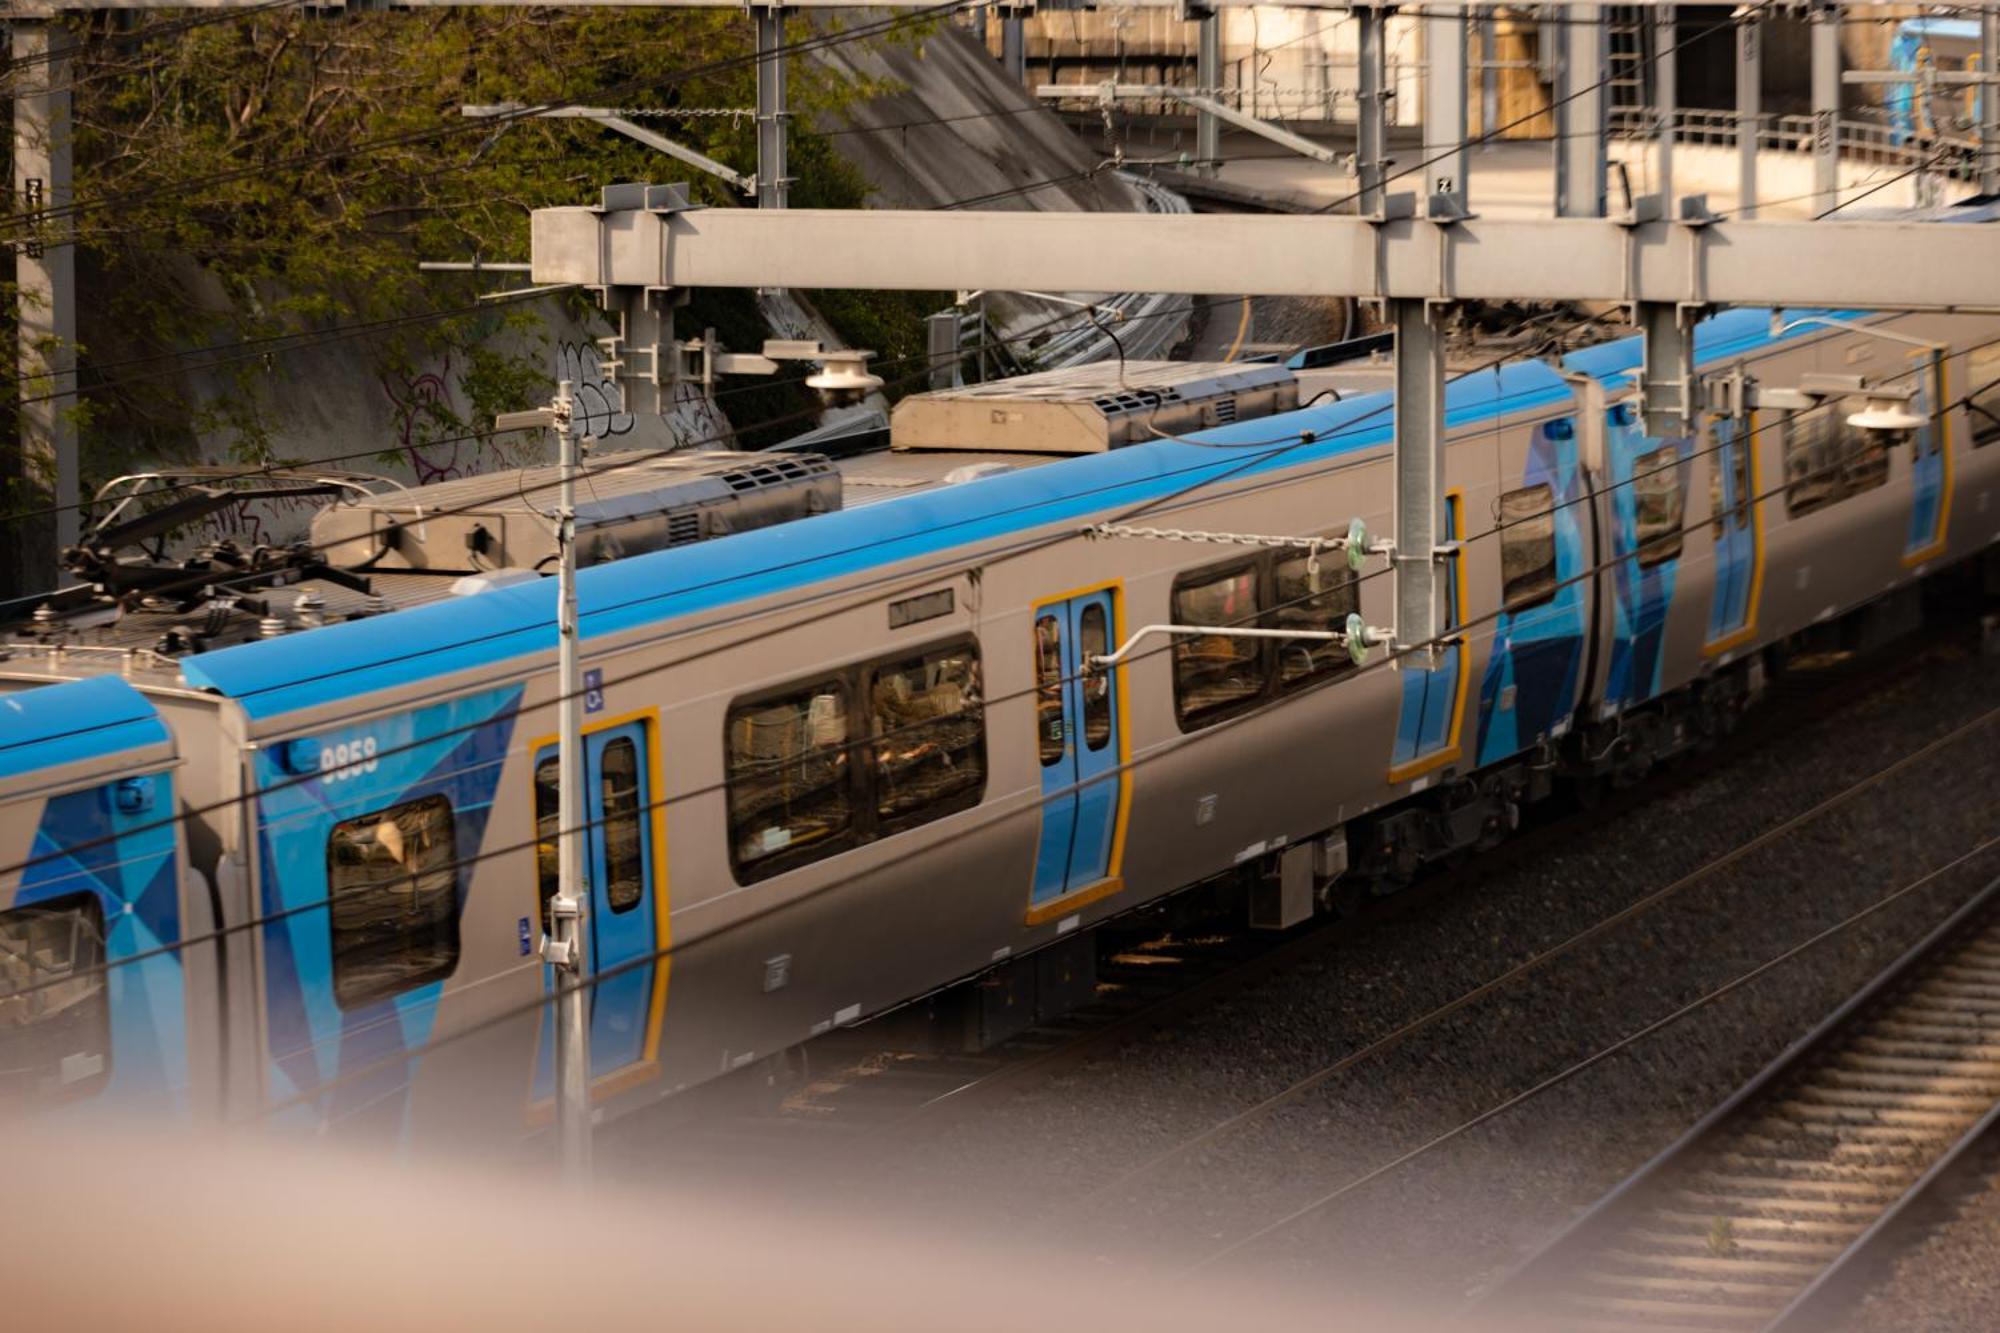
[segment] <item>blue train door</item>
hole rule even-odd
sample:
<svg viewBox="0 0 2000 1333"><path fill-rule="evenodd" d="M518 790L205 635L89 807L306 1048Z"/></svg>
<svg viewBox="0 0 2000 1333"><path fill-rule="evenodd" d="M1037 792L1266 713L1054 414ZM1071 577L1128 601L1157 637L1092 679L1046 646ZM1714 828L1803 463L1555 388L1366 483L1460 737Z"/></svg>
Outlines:
<svg viewBox="0 0 2000 1333"><path fill-rule="evenodd" d="M1402 672L1402 698L1389 780L1398 783L1458 758L1466 682L1465 639L1457 637L1443 640L1431 667L1420 667L1421 657L1409 659L1411 668ZM1447 631L1458 629L1463 623L1463 547L1457 556L1444 564L1443 591ZM1445 540L1464 542L1463 496L1456 489L1446 496Z"/></svg>
<svg viewBox="0 0 2000 1333"><path fill-rule="evenodd" d="M620 1073L646 1062L656 967L642 961L658 950L653 835L655 821L646 724L635 720L599 729L585 735L585 817L588 827L584 864L589 891L589 969L599 979L591 994L591 1060L593 1080ZM552 744L539 750L535 778L541 864L541 896L544 903L554 894L560 869L555 834L559 826L558 753ZM537 1101L552 1095L553 1017L545 1017L536 1086Z"/></svg>
<svg viewBox="0 0 2000 1333"><path fill-rule="evenodd" d="M1037 688L1036 719L1043 797L1040 835L1031 892L1030 921L1037 910L1096 887L1107 893L1116 889L1119 823L1125 779L1119 769L1124 751L1121 709L1122 669L1084 671L1085 659L1113 650L1118 622L1115 589L1101 589L1035 607L1033 624Z"/></svg>
<svg viewBox="0 0 2000 1333"><path fill-rule="evenodd" d="M1904 559L1906 564L1915 564L1941 553L1944 545L1946 504L1950 464L1946 423L1949 413L1939 413L1934 405L1950 402L1944 392L1942 357L1934 352L1931 364L1919 378L1920 389L1910 409L1926 421L1917 431L1912 447L1913 498L1911 519Z"/></svg>
<svg viewBox="0 0 2000 1333"><path fill-rule="evenodd" d="M1715 569L1708 639L1711 648L1730 646L1749 626L1760 530L1756 512L1757 470L1753 453L1758 427L1753 415L1746 430L1737 418L1721 417L1714 418L1711 464L1711 528L1715 551Z"/></svg>
<svg viewBox="0 0 2000 1333"><path fill-rule="evenodd" d="M1604 699L1609 705L1631 706L1656 696L1662 689L1665 629L1684 541L1685 484L1691 441L1683 437L1659 438L1646 435L1631 404L1619 404L1608 412L1606 434L1613 561L1611 568L1613 625Z"/></svg>

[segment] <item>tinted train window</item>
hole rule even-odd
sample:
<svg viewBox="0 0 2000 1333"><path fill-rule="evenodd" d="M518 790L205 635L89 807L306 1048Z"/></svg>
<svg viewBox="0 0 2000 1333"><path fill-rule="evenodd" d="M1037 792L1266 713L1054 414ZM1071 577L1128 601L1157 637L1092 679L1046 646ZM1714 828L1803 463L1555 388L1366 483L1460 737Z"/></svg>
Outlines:
<svg viewBox="0 0 2000 1333"><path fill-rule="evenodd" d="M542 912L542 928L545 935L552 934L552 922L549 915L549 904L560 887L560 757L552 754L537 765L534 780L536 819L536 851L538 886Z"/></svg>
<svg viewBox="0 0 2000 1333"><path fill-rule="evenodd" d="M1677 556L1682 549L1685 500L1680 478L1680 457L1676 447L1669 445L1635 459L1633 466L1636 547L1640 564L1647 566L1660 564Z"/></svg>
<svg viewBox="0 0 2000 1333"><path fill-rule="evenodd" d="M731 708L727 721L729 837L736 865L772 871L785 864L795 864L849 845L853 814L850 774L850 734L846 684L835 677L766 701Z"/></svg>
<svg viewBox="0 0 2000 1333"><path fill-rule="evenodd" d="M1748 524L1750 517L1750 491L1748 471L1749 445L1740 432L1728 427L1719 430L1709 438L1712 448L1709 464L1712 533L1718 541L1724 534L1726 526L1731 521L1740 529ZM1730 481L1734 504L1730 505L1724 491L1723 480L1725 468L1731 473Z"/></svg>
<svg viewBox="0 0 2000 1333"><path fill-rule="evenodd" d="M1183 724L1219 713L1262 695L1265 681L1262 649L1258 639L1211 634L1177 636L1173 646L1178 714ZM1227 627L1255 625L1259 614L1256 567L1252 565L1225 574L1200 574L1176 587L1173 596L1173 622L1189 626Z"/></svg>
<svg viewBox="0 0 2000 1333"><path fill-rule="evenodd" d="M1356 578L1340 557L1321 558L1316 588L1306 555L1279 559L1274 567L1273 602L1265 621L1266 627L1314 632L1344 632L1348 615L1359 611L1359 590ZM1291 685L1353 668L1345 648L1331 640L1303 640L1277 641L1277 668L1281 685Z"/></svg>
<svg viewBox="0 0 2000 1333"><path fill-rule="evenodd" d="M983 713L978 655L968 643L877 666L870 672L872 775L876 813L884 832L908 827L975 802L984 786L985 769Z"/></svg>
<svg viewBox="0 0 2000 1333"><path fill-rule="evenodd" d="M1063 684L1059 619L1053 615L1044 615L1037 618L1035 629L1037 713L1037 730L1040 762L1044 768L1059 763L1065 755Z"/></svg>
<svg viewBox="0 0 2000 1333"><path fill-rule="evenodd" d="M1108 625L1105 606L1100 602L1093 602L1083 608L1079 622L1079 662L1085 665L1080 683L1084 709L1083 726L1084 743L1090 752L1100 751L1109 743L1112 733L1111 708L1111 677L1109 669L1090 670L1087 664L1092 657L1109 655L1110 649Z"/></svg>
<svg viewBox="0 0 2000 1333"><path fill-rule="evenodd" d="M1974 349L1968 353L1968 381L1970 389L1966 407L1974 447L1982 447L2000 440L2000 343Z"/></svg>
<svg viewBox="0 0 2000 1333"><path fill-rule="evenodd" d="M40 1101L88 1095L101 1089L109 1078L111 1053L102 907L95 893L78 893L0 913L0 1110Z"/></svg>
<svg viewBox="0 0 2000 1333"><path fill-rule="evenodd" d="M599 778L602 809L599 835L603 840L606 875L606 899L612 913L622 913L634 909L641 900L645 889L640 775L638 768L638 749L631 737L617 737L604 747L599 760Z"/></svg>
<svg viewBox="0 0 2000 1333"><path fill-rule="evenodd" d="M1787 511L1792 517L1806 514L1865 490L1884 485L1888 476L1888 450L1883 439L1848 425L1845 418L1861 406L1858 400L1840 400L1787 416L1784 429Z"/></svg>
<svg viewBox="0 0 2000 1333"><path fill-rule="evenodd" d="M1510 610L1519 610L1551 599L1557 587L1557 563L1552 489L1547 483L1505 493L1498 502L1504 605Z"/></svg>
<svg viewBox="0 0 2000 1333"><path fill-rule="evenodd" d="M334 997L341 1008L350 1009L385 999L448 975L456 965L460 948L454 815L448 799L438 794L344 821L333 828L326 846Z"/></svg>

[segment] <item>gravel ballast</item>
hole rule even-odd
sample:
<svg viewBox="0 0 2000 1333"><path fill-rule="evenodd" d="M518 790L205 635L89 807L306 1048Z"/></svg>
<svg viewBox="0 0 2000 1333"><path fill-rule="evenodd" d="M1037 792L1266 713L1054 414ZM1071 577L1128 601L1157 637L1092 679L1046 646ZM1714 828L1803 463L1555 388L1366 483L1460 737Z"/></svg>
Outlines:
<svg viewBox="0 0 2000 1333"><path fill-rule="evenodd" d="M1216 1264L1440 1309L1455 1306L1529 1253L1807 1030L2000 870L2000 851L1942 869L2000 829L2000 725L1987 725L1534 972L1200 1149L1122 1183L1126 1171L1757 837L2000 705L2000 674L1963 645L1935 649L1922 669L1728 762L1544 854L1398 918L1161 1032L898 1152L885 1187L943 1219L978 1198L980 1215L1114 1260L1138 1256L1176 1268ZM1825 943L1568 1079L1358 1186L1354 1182L1499 1106L1932 871L1926 884ZM1308 1207L1312 1210L1264 1236L1259 1228Z"/></svg>

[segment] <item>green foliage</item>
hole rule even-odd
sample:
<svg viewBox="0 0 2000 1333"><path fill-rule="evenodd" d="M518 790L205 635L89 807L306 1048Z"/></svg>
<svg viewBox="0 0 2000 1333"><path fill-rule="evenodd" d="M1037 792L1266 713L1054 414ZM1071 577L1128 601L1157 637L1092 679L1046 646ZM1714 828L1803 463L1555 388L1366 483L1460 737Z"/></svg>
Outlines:
<svg viewBox="0 0 2000 1333"><path fill-rule="evenodd" d="M417 259L525 259L530 209L589 201L606 182L679 178L685 173L653 150L583 121L524 118L497 125L462 116L464 104L592 104L659 113L753 105L752 29L740 13L711 10L440 9L312 12L285 6L146 40L147 29L188 22L181 13L78 17L75 102L81 342L114 345L113 362L462 307L494 282L419 274ZM86 369L86 469L101 476L133 458L185 453L195 437L220 438L243 460L267 460L285 383L317 353L221 358L199 376ZM442 396L411 411L413 442L462 434L546 392L548 356L522 306L404 323L358 344L378 373L406 375L446 354L465 415ZM884 89L840 83L808 58L789 61L795 206L859 207L865 192L859 176L807 127L812 116ZM889 355L921 350L923 301L871 298L832 302L836 326ZM663 115L645 122L746 173L755 169L755 126L747 117ZM724 400L740 422L795 411L800 390L777 385L764 403ZM731 345L754 346L763 333L737 329L748 298L708 302L729 311ZM723 183L689 172L701 202L739 206Z"/></svg>

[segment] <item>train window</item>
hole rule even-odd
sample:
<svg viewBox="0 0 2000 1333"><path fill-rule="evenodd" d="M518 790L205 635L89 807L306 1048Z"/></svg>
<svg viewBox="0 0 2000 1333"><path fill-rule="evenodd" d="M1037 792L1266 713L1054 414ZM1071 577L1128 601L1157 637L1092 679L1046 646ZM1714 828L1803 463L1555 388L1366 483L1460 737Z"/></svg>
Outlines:
<svg viewBox="0 0 2000 1333"><path fill-rule="evenodd" d="M730 843L736 866L767 874L850 846L853 817L850 780L847 690L842 680L831 678L764 701L732 707L727 718L727 797Z"/></svg>
<svg viewBox="0 0 2000 1333"><path fill-rule="evenodd" d="M1065 730L1063 696L1063 673L1060 644L1060 623L1055 615L1044 615L1037 618L1035 626L1037 717L1037 729L1040 761L1044 768L1059 763L1065 755Z"/></svg>
<svg viewBox="0 0 2000 1333"><path fill-rule="evenodd" d="M1888 478L1888 447L1880 436L1848 426L1845 418L1861 406L1858 400L1840 400L1787 416L1784 445L1788 514L1796 518L1864 490L1882 486Z"/></svg>
<svg viewBox="0 0 2000 1333"><path fill-rule="evenodd" d="M549 905L560 886L560 761L558 755L550 754L537 765L534 776L537 878L542 914L542 928L545 935L552 934L552 922L549 915Z"/></svg>
<svg viewBox="0 0 2000 1333"><path fill-rule="evenodd" d="M1504 604L1510 610L1518 610L1552 599L1558 581L1552 487L1545 483L1505 493L1498 500Z"/></svg>
<svg viewBox="0 0 2000 1333"><path fill-rule="evenodd" d="M599 778L602 807L600 835L603 839L607 903L613 913L631 911L643 898L645 885L644 846L642 826L641 788L637 745L629 736L619 736L605 746L599 760Z"/></svg>
<svg viewBox="0 0 2000 1333"><path fill-rule="evenodd" d="M978 653L971 643L963 643L879 665L870 672L872 774L877 817L881 831L897 831L976 803L985 781L984 720Z"/></svg>
<svg viewBox="0 0 2000 1333"><path fill-rule="evenodd" d="M1710 480L1711 526L1714 537L1719 541L1731 521L1739 529L1748 525L1750 514L1747 442L1734 433L1719 429L1710 439L1710 456L1708 470ZM1726 495L1722 480L1726 469L1730 474L1730 490Z"/></svg>
<svg viewBox="0 0 2000 1333"><path fill-rule="evenodd" d="M1106 609L1102 602L1092 602L1083 608L1079 621L1079 662L1086 664L1080 683L1083 700L1083 733L1085 746L1092 752L1101 750L1109 743L1112 734L1110 669L1089 670L1087 664L1092 657L1108 655L1111 650Z"/></svg>
<svg viewBox="0 0 2000 1333"><path fill-rule="evenodd" d="M326 850L334 999L343 1010L384 1000L450 974L460 952L455 826L452 805L444 795L432 795L340 822L330 833Z"/></svg>
<svg viewBox="0 0 2000 1333"><path fill-rule="evenodd" d="M1306 555L1277 560L1274 567L1273 602L1265 623L1271 628L1319 632L1344 632L1348 615L1359 610L1358 581L1342 559L1327 556L1320 561L1316 588ZM1277 666L1281 685L1288 686L1353 668L1345 648L1331 640L1301 640L1277 641Z"/></svg>
<svg viewBox="0 0 2000 1333"><path fill-rule="evenodd" d="M0 1110L41 1101L89 1095L101 1089L109 1079L111 1056L109 1003L104 971L105 948L102 906L94 893L76 893L0 912Z"/></svg>
<svg viewBox="0 0 2000 1333"><path fill-rule="evenodd" d="M1215 715L1261 696L1266 682L1260 640L1220 634L1178 635L1173 648L1178 714L1183 725ZM1180 625L1222 627L1254 625L1258 617L1257 570L1254 564L1221 574L1203 573L1177 584L1173 594L1173 620Z"/></svg>
<svg viewBox="0 0 2000 1333"><path fill-rule="evenodd" d="M1635 537L1639 563L1643 566L1656 565L1677 557L1682 549L1685 500L1680 477L1681 469L1678 449L1671 444L1634 459L1633 480L1635 511Z"/></svg>
<svg viewBox="0 0 2000 1333"><path fill-rule="evenodd" d="M1966 405L1974 448L2000 441L2000 342L1972 349L1968 354L1968 378L1971 389Z"/></svg>

